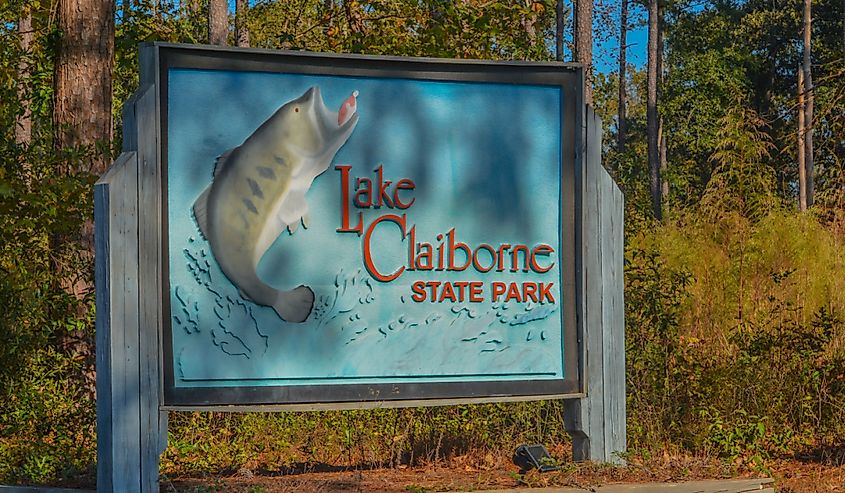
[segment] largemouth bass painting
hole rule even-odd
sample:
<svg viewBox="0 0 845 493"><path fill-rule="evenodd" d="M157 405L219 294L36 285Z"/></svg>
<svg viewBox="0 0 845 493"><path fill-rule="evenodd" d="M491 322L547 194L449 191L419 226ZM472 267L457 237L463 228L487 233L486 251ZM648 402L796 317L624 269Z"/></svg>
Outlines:
<svg viewBox="0 0 845 493"><path fill-rule="evenodd" d="M265 283L257 275L257 265L268 249L286 228L293 235L300 223L307 228L309 219L309 211L305 196L315 178L327 170L337 152L349 138L358 121L356 91L345 100L337 113L326 107L318 87L312 87L301 96L283 105L238 146L223 153L216 161L212 182L193 204L193 212L200 230L209 243L214 257L224 274L239 290L242 297L260 305L272 307L283 320L294 323L304 322L311 313L314 303L314 292L303 283L292 289L278 289ZM289 279L291 285L303 280Z"/></svg>

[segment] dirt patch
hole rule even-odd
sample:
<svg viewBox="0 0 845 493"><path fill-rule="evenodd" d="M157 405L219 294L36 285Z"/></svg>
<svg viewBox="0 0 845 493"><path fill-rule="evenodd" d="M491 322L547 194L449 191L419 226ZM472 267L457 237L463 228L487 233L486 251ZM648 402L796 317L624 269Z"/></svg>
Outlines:
<svg viewBox="0 0 845 493"><path fill-rule="evenodd" d="M559 471L541 474L534 471L523 474L505 457L493 457L489 455L481 458L465 456L423 467L373 468L350 468L338 471L314 471L253 473L245 471L226 477L176 478L162 482L162 491L170 493L195 492L275 493L280 492L367 492L372 491L417 493L437 491L465 491L522 487L544 487L563 486L586 488L618 483L667 482L706 479L748 478L772 476L779 479L779 491L798 493L829 491L844 491L845 467L796 461L776 461L769 470L770 474L762 472L736 473L735 467L715 459L703 457L675 457L668 455L650 460L646 463L633 459L628 467L617 467L605 465L562 463Z"/></svg>

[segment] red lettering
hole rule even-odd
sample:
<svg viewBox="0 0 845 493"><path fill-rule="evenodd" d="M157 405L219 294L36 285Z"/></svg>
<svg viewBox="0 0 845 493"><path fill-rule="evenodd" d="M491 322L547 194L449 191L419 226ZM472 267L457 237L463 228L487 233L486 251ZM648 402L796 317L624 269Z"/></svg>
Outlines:
<svg viewBox="0 0 845 493"><path fill-rule="evenodd" d="M458 281L453 284L458 288L458 299L460 302L464 302L465 298L465 291L469 284L468 282L464 281Z"/></svg>
<svg viewBox="0 0 845 493"><path fill-rule="evenodd" d="M363 239L363 258L365 266L370 275L380 282L389 282L394 280L400 276L405 269L404 265L392 273L385 275L380 273L377 269L373 261L370 242L372 234L378 224L384 221L392 222L400 227L402 234L403 241L406 235L405 227L406 221L406 215L399 216L392 214L385 214L373 221L367 229Z"/></svg>
<svg viewBox="0 0 845 493"><path fill-rule="evenodd" d="M518 254L521 250L524 254L525 264L523 268L522 267L523 272L528 272L529 268L529 259L530 253L526 245L518 245L514 246L511 254L512 258L511 272L515 272L519 270L518 263Z"/></svg>
<svg viewBox="0 0 845 493"><path fill-rule="evenodd" d="M555 263L553 262L546 267L541 267L537 262L537 256L548 256L555 251L550 245L545 244L541 244L534 248L531 255L530 264L532 270L538 273L544 273L549 271L554 267Z"/></svg>
<svg viewBox="0 0 845 493"><path fill-rule="evenodd" d="M443 251L444 247L444 243L442 243L443 237L442 233L436 236L437 241L441 243L439 245L437 248L437 265L436 271L443 271L444 269L443 262L444 264L444 256Z"/></svg>
<svg viewBox="0 0 845 493"><path fill-rule="evenodd" d="M363 214L359 212L358 217L358 223L354 228L350 228L349 223L349 197L348 193L349 187L349 173L351 166L346 165L344 166L335 166L335 169L341 171L341 227L336 230L337 232L342 233L354 232L360 236L363 231Z"/></svg>
<svg viewBox="0 0 845 493"><path fill-rule="evenodd" d="M416 263L415 268L421 270L433 270L433 259L432 248L431 244L422 242L417 244L417 250ZM423 260L425 260L427 264L423 264Z"/></svg>
<svg viewBox="0 0 845 493"><path fill-rule="evenodd" d="M516 283L510 283L509 286L507 295L505 301L510 301L512 298L519 302L522 302L522 300L518 286Z"/></svg>
<svg viewBox="0 0 845 493"><path fill-rule="evenodd" d="M448 264L447 271L464 271L472 262L472 253L470 248L465 243L459 242L455 243L455 228L453 227L447 232L448 244ZM455 263L455 251L460 248L464 253L466 257L466 262L461 266L457 266Z"/></svg>
<svg viewBox="0 0 845 493"><path fill-rule="evenodd" d="M469 301L475 303L483 302L482 293L482 282L471 282L470 285L470 292Z"/></svg>
<svg viewBox="0 0 845 493"><path fill-rule="evenodd" d="M495 249L491 246L487 244L481 244L475 251L472 257L473 265L477 271L484 273L488 272L493 269L496 263L496 253ZM491 257L492 263L489 267L485 268L481 266L479 261L478 256L481 250L485 250L489 253Z"/></svg>
<svg viewBox="0 0 845 493"><path fill-rule="evenodd" d="M409 245L408 266L407 270L412 271L416 270L416 263L414 254L415 240L415 226L412 226L409 232Z"/></svg>
<svg viewBox="0 0 845 493"><path fill-rule="evenodd" d="M413 301L418 302L424 301L426 297L424 289L425 289L425 282L421 281L417 281L412 284L412 289L411 287L413 293L411 297Z"/></svg>
<svg viewBox="0 0 845 493"><path fill-rule="evenodd" d="M550 283L546 284L544 283L540 283L540 292L539 294L540 302L544 302L547 298L550 303L555 303L555 300L551 292L552 286L553 288L554 283Z"/></svg>
<svg viewBox="0 0 845 493"><path fill-rule="evenodd" d="M506 284L502 282L494 282L491 284L492 294L492 301L494 302L498 300L498 297L506 292Z"/></svg>
<svg viewBox="0 0 845 493"><path fill-rule="evenodd" d="M415 201L415 197L411 198L410 202L406 203L400 200L399 194L400 190L415 190L415 183L409 179L401 179L396 184L393 196L393 200L397 208L402 209L406 209L412 206Z"/></svg>
<svg viewBox="0 0 845 493"><path fill-rule="evenodd" d="M387 192L387 190L392 182L390 180L386 181L383 180L383 165L379 165L375 170L377 174L378 180L378 195L376 207L383 207L383 199L389 209L395 207L390 196Z"/></svg>
<svg viewBox="0 0 845 493"><path fill-rule="evenodd" d="M356 191L354 202L355 206L359 208L368 208L372 206L372 181L367 178L358 177L356 181ZM362 201L360 197L365 197L367 201ZM363 187L362 185L367 185Z"/></svg>
<svg viewBox="0 0 845 493"><path fill-rule="evenodd" d="M427 285L430 289L431 297L431 301L434 302L436 301L436 294L437 290L436 288L442 283L439 281L430 281L426 283Z"/></svg>
<svg viewBox="0 0 845 493"><path fill-rule="evenodd" d="M439 298L439 302L443 302L445 299L449 299L452 302L456 302L457 300L451 283L449 282L444 283L441 291L441 295Z"/></svg>
<svg viewBox="0 0 845 493"><path fill-rule="evenodd" d="M535 302L539 302L539 300L536 293L537 289L537 284L533 282L526 282L522 284L523 295L523 299L527 302L529 298Z"/></svg>
<svg viewBox="0 0 845 493"><path fill-rule="evenodd" d="M505 265L504 256L505 252L512 246L506 243L504 243L499 246L498 253L497 268L497 272L501 272L504 271L504 263Z"/></svg>

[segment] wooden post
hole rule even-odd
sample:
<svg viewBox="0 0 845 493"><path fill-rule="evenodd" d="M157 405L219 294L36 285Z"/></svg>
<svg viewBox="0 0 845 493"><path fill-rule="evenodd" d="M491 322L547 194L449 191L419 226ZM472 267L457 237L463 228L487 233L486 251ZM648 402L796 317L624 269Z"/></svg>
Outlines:
<svg viewBox="0 0 845 493"><path fill-rule="evenodd" d="M124 106L124 152L95 185L97 329L97 424L98 459L97 492L106 493L133 491L143 493L158 492L159 456L166 444L167 425L166 414L161 412L161 387L159 345L161 317L160 274L161 268L158 115L155 87L151 81L142 81L141 89ZM151 49L142 50L141 64L150 63Z"/></svg>
<svg viewBox="0 0 845 493"><path fill-rule="evenodd" d="M624 258L624 239L623 235L624 199L621 192L605 169L601 165L601 120L587 107L586 116L586 148L582 152L583 160L581 204L581 246L578 253L581 257L580 282L583 292L579 305L579 322L581 326L583 373L586 398L565 400L565 425L573 440L573 457L576 461L623 462L619 454L626 450L626 420L623 262Z"/></svg>

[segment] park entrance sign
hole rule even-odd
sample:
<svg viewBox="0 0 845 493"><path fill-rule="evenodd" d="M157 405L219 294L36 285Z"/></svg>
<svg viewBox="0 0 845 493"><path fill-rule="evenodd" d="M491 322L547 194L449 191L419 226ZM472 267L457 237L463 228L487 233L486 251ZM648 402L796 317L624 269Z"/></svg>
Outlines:
<svg viewBox="0 0 845 493"><path fill-rule="evenodd" d="M97 233L99 490L154 490L168 409L333 409L564 398L578 458L607 460L624 449L624 336L622 316L622 197L600 165L600 123L582 103L582 68L558 63L490 62L348 56L155 44L141 48L141 87L124 109L124 153L97 185L95 196ZM137 442L137 457L124 458L126 440Z"/></svg>

